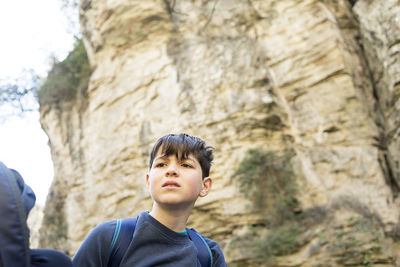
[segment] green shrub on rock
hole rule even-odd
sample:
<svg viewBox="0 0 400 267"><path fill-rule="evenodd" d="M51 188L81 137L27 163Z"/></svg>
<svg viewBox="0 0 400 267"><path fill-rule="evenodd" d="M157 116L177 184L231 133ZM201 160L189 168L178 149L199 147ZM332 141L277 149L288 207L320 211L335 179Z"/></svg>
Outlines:
<svg viewBox="0 0 400 267"><path fill-rule="evenodd" d="M76 98L78 94L83 95L86 93L91 72L89 63L86 51L84 47L82 39L76 39L73 50L69 54L66 59L58 63L56 63L50 71L47 78L38 93L38 97L40 105L55 103L62 101L70 101Z"/></svg>

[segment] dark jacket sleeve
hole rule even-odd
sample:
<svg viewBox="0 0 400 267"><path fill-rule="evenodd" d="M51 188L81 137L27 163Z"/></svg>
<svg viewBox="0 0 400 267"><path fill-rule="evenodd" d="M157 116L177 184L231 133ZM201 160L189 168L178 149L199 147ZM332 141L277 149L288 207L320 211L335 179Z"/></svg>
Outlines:
<svg viewBox="0 0 400 267"><path fill-rule="evenodd" d="M228 266L225 261L223 253L218 244L218 243L212 240L205 237L203 237L207 243L211 250L211 251L213 258L213 263L212 267L226 267Z"/></svg>
<svg viewBox="0 0 400 267"><path fill-rule="evenodd" d="M0 256L3 266L13 266L17 267L26 266L30 266L29 239L29 230L27 226L26 221L29 212L34 205L36 200L35 195L29 186L25 184L20 174L16 171L8 168L0 161Z"/></svg>
<svg viewBox="0 0 400 267"><path fill-rule="evenodd" d="M108 262L111 242L113 237L116 225L116 221L110 221L101 224L94 228L87 237L84 241L81 246L78 250L73 259L73 267L106 267Z"/></svg>

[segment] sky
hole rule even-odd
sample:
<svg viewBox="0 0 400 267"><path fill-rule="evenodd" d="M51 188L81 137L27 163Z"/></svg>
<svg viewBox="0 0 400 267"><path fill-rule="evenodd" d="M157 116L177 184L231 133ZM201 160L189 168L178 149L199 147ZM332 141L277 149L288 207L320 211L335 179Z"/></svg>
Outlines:
<svg viewBox="0 0 400 267"><path fill-rule="evenodd" d="M13 0L11 1L0 1L0 33L1 37L0 48L0 79L13 79L20 76L24 70L32 69L42 77L46 76L54 57L62 61L72 48L74 37L67 19L61 8L61 0ZM47 136L39 124L39 112L30 112L20 116L8 117L4 122L0 121L0 160L7 166L16 170L21 174L25 181L35 192L37 199L37 203L43 205L53 178L54 173ZM1 108L0 113L5 111Z"/></svg>

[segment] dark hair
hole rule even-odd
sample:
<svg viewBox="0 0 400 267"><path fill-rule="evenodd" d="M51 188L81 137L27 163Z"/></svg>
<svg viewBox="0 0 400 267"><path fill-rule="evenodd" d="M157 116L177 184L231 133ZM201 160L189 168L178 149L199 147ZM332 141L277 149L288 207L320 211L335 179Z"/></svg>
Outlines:
<svg viewBox="0 0 400 267"><path fill-rule="evenodd" d="M206 146L205 142L199 138L182 133L178 135L174 134L165 135L159 139L154 145L150 155L150 163L149 168L151 169L154 159L160 148L162 149L161 154L168 156L174 154L178 160L185 159L191 154L197 159L200 164L202 171L202 177L204 178L209 176L210 169L213 158L213 147L209 146Z"/></svg>

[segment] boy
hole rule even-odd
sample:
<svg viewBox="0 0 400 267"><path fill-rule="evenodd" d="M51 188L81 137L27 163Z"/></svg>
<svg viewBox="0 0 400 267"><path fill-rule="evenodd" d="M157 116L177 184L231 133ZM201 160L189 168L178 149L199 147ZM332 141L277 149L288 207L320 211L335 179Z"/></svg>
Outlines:
<svg viewBox="0 0 400 267"><path fill-rule="evenodd" d="M198 248L191 240L186 230L186 223L197 198L206 196L212 187L212 179L208 177L213 157L212 152L212 147L206 146L204 141L198 138L184 134L177 135L171 134L158 139L150 154L150 170L146 177L146 183L153 201L153 206L151 212L141 212L137 218L136 226L130 243L123 256L120 267L174 266L174 267L201 266L197 254ZM93 267L108 266L110 259L110 249L117 223L115 220L98 225L88 236L73 259L74 266L83 267ZM211 259L213 267L227 266L222 252L217 243L209 239L203 237L212 255Z"/></svg>

